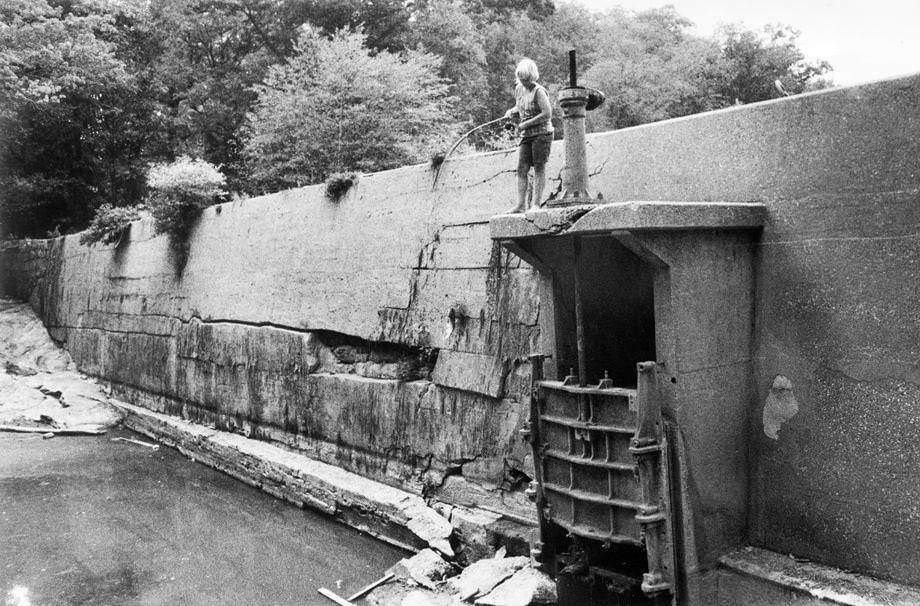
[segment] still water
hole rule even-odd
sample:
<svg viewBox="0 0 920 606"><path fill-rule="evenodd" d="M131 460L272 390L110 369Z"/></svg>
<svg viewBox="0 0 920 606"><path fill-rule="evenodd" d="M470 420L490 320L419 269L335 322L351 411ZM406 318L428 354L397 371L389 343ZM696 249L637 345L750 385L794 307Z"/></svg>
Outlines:
<svg viewBox="0 0 920 606"><path fill-rule="evenodd" d="M150 440L118 429L103 436L58 437L44 441L38 435L0 434L0 603L4 606L89 605L331 605L315 591L320 585L346 596L377 578L406 553L313 512L300 510L162 446L158 451L109 438L119 436Z"/></svg>

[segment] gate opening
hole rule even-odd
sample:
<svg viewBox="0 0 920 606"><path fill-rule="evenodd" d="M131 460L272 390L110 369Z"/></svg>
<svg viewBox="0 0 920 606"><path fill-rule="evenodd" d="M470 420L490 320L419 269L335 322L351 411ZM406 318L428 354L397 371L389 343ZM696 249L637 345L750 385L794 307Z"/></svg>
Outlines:
<svg viewBox="0 0 920 606"><path fill-rule="evenodd" d="M577 265L573 238L561 238L534 243L535 252L552 266L555 308L556 362L557 377L566 377L578 364L575 300L576 280L582 297L587 385L597 385L607 374L613 385L619 387L636 387L636 362L656 359L654 304L654 268L610 236L581 237L581 247Z"/></svg>

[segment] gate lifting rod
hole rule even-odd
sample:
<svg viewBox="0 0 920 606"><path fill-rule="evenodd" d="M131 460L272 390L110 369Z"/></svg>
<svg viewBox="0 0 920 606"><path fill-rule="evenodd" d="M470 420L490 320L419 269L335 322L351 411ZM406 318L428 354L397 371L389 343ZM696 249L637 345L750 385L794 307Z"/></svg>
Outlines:
<svg viewBox="0 0 920 606"><path fill-rule="evenodd" d="M579 386L583 387L587 385L585 341L582 296L580 285L580 269L581 241L580 237L575 236L573 241L574 253L574 285L576 332L578 367L578 376Z"/></svg>

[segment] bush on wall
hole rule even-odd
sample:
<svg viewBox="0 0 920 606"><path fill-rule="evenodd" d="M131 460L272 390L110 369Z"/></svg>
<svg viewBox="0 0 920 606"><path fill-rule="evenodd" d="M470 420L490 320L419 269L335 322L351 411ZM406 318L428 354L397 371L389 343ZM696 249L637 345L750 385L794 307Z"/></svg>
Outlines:
<svg viewBox="0 0 920 606"><path fill-rule="evenodd" d="M192 224L203 209L220 201L226 196L226 177L212 164L203 160L181 156L172 163L152 165L147 175L148 194L146 200L146 204L154 219L155 234L165 233L178 239L183 239L187 236Z"/></svg>
<svg viewBox="0 0 920 606"><path fill-rule="evenodd" d="M109 204L103 204L97 210L88 228L80 235L80 243L92 245L98 242L105 244L118 244L133 221L138 220L142 215L139 207L115 207Z"/></svg>
<svg viewBox="0 0 920 606"><path fill-rule="evenodd" d="M334 173L328 177L326 181L325 194L326 199L332 202L339 202L357 182L359 179L359 174L352 172L346 173Z"/></svg>

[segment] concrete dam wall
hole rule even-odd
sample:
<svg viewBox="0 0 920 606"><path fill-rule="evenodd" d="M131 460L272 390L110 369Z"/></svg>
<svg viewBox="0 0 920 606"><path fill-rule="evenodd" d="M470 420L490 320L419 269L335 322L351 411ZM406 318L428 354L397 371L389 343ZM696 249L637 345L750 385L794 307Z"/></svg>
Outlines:
<svg viewBox="0 0 920 606"><path fill-rule="evenodd" d="M119 395L135 403L293 446L322 460L445 501L478 503L529 514L521 492L533 465L516 432L526 418L530 375L527 355L546 352L540 317L549 307L536 270L489 240L489 218L513 205L515 155L510 151L448 160L433 192L430 167L416 166L367 176L338 204L325 200L320 185L226 204L206 210L192 232L186 263L142 220L118 247L81 247L75 237L13 243L3 253L5 290L31 302L83 371L112 382ZM907 583L920 584L920 322L920 245L920 76L799 96L588 137L591 190L602 192L605 201L760 202L768 212L753 249L752 358L686 369L680 381L699 377L701 397L678 402L683 462L680 481L700 567L710 567L725 550L745 543ZM750 390L730 401L706 398L705 384L717 384L722 367L749 375ZM700 308L723 309L729 323L735 305L713 288L693 296ZM554 146L547 191L559 188L562 146ZM703 329L688 312L675 319L688 329L676 337ZM700 356L718 360L729 344ZM692 286L696 277L684 274L674 283ZM726 472L722 462L728 454L739 462Z"/></svg>
<svg viewBox="0 0 920 606"><path fill-rule="evenodd" d="M13 275L6 283L36 306L54 337L65 343L83 371L112 381L119 395L149 407L293 445L320 459L416 491L442 486L445 477L469 478L489 489L518 482L525 452L516 436L529 374L521 359L538 347L539 298L532 291L529 267L489 242L488 219L512 199L514 183L510 151L474 160L451 160L442 171L437 192L432 191L433 171L423 165L365 177L341 202L326 201L321 185L208 208L193 229L184 267L166 238L154 237L150 221L137 222L119 247L81 247L76 237L26 243L6 253L7 269L22 268L29 276Z"/></svg>

